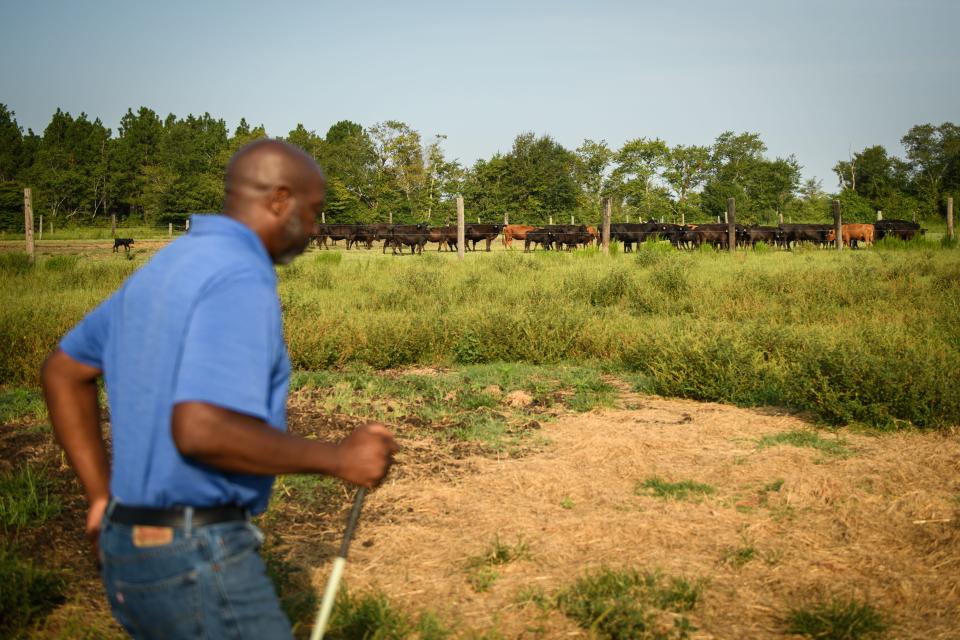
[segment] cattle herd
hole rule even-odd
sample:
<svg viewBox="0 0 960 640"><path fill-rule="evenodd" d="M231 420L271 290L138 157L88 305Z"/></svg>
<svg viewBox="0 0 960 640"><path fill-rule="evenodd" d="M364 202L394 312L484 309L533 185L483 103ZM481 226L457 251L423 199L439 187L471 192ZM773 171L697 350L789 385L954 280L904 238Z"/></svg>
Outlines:
<svg viewBox="0 0 960 640"><path fill-rule="evenodd" d="M437 249L457 250L457 226L431 227L425 224L404 225L382 224L317 224L312 237L318 247L328 248L328 243L344 240L348 250L360 243L370 250L376 240L382 242L383 254L390 248L395 256L408 246L411 253L421 253L427 243L437 243ZM539 247L545 250L568 250L600 243L597 227L585 225L532 225L466 224L464 230L465 250L475 250L478 242L485 241L486 250L490 251L492 241L502 234L504 247L511 248L514 240L523 240L525 252ZM634 246L649 240L666 240L679 249L696 249L705 245L720 249L729 248L729 228L727 224L680 225L651 221L643 223L610 224L610 239L621 243L626 253L632 251ZM777 226L735 225L735 243L741 247L752 247L761 242L771 246L789 249L804 243L825 247L835 243L835 226L828 224L781 224ZM924 232L917 223L903 220L882 220L872 224L842 224L841 231L843 245L854 248L870 244L885 237L909 240Z"/></svg>

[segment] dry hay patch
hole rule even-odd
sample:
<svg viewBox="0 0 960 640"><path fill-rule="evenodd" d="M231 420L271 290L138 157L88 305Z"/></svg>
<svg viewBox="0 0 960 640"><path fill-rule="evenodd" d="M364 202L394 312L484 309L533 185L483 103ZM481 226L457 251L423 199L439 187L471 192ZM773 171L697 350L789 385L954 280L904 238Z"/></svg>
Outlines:
<svg viewBox="0 0 960 640"><path fill-rule="evenodd" d="M781 618L789 607L834 594L865 599L892 616L894 638L954 638L960 621L960 542L956 496L960 491L960 439L954 434L843 435L853 454L843 458L792 446L756 447L761 437L810 427L797 418L696 402L645 398L641 409L567 416L543 428L553 447L520 460L471 459L472 473L392 478L367 501L376 518L362 521L345 580L353 589L377 586L409 610L433 609L457 624L474 629L497 628L505 637L587 635L557 613L541 616L534 606L517 604L517 592L534 586L556 593L586 571L601 566L663 569L668 574L709 579L702 601L690 616L701 638L783 638ZM530 557L496 567L500 575L487 592L477 593L467 582L465 568L470 558L484 554L494 540L527 545ZM655 475L670 481L693 480L716 488L713 494L689 500L667 500L635 492L638 483ZM743 564L730 561L732 552L749 546L756 554ZM319 563L314 577L319 588L326 579L327 566Z"/></svg>

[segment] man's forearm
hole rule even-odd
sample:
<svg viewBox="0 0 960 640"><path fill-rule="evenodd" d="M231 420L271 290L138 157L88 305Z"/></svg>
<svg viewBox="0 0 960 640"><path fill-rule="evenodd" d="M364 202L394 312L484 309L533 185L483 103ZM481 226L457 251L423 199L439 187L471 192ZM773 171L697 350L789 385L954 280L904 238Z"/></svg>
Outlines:
<svg viewBox="0 0 960 640"><path fill-rule="evenodd" d="M43 390L50 418L57 440L63 448L83 487L89 503L107 500L109 496L109 462L101 431L96 380L100 371L72 360L61 351L57 351L45 362L42 372Z"/></svg>
<svg viewBox="0 0 960 640"><path fill-rule="evenodd" d="M172 425L174 442L181 454L221 470L240 473L269 475L287 473L322 473L330 475L338 475L338 457L335 445L314 441L279 431L259 419L197 402L187 402L174 406Z"/></svg>
<svg viewBox="0 0 960 640"><path fill-rule="evenodd" d="M172 420L172 436L178 451L183 455L222 470L249 474L320 473L334 476L358 485L373 487L383 479L398 448L391 433L380 423L371 423L360 426L341 442L332 444L307 439L278 431L259 419L202 402L183 402L174 406Z"/></svg>

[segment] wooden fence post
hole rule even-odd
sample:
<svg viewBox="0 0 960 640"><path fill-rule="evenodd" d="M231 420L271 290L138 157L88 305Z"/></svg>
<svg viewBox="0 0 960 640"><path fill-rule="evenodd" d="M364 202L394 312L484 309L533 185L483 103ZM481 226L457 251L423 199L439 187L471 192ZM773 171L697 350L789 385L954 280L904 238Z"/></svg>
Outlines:
<svg viewBox="0 0 960 640"><path fill-rule="evenodd" d="M778 223L782 225L783 223L783 216L782 212L778 212Z"/></svg>
<svg viewBox="0 0 960 640"><path fill-rule="evenodd" d="M841 250L843 245L842 238L842 232L841 209L840 201L836 199L832 201L832 208L834 220L835 232L835 241L837 250Z"/></svg>
<svg viewBox="0 0 960 640"><path fill-rule="evenodd" d="M505 226L509 225L509 216L508 212L504 212L504 221L503 225Z"/></svg>
<svg viewBox="0 0 960 640"><path fill-rule="evenodd" d="M24 188L24 211L25 229L26 251L28 255L30 264L34 264L34 238L33 219L32 196L32 192L31 188Z"/></svg>
<svg viewBox="0 0 960 640"><path fill-rule="evenodd" d="M172 238L172 223L168 223L168 238Z"/></svg>
<svg viewBox="0 0 960 640"><path fill-rule="evenodd" d="M325 219L325 210L324 210L322 211L321 212L321 222L322 224L326 224Z"/></svg>
<svg viewBox="0 0 960 640"><path fill-rule="evenodd" d="M389 224L393 224L392 219L392 210L388 212L388 222Z"/></svg>
<svg viewBox="0 0 960 640"><path fill-rule="evenodd" d="M462 196L458 196L456 201L457 211L457 250L458 260L463 260L465 255L465 231L464 208L464 201Z"/></svg>
<svg viewBox="0 0 960 640"><path fill-rule="evenodd" d="M575 224L575 219L573 215L571 215L571 220L570 224L573 225Z"/></svg>
<svg viewBox="0 0 960 640"><path fill-rule="evenodd" d="M951 242L954 238L954 230L953 207L953 197L949 196L947 200L947 235Z"/></svg>
<svg viewBox="0 0 960 640"><path fill-rule="evenodd" d="M610 198L605 198L604 203L601 238L602 244L602 249L604 254L609 254L610 234L610 223L612 211L612 202Z"/></svg>
<svg viewBox="0 0 960 640"><path fill-rule="evenodd" d="M731 197L727 199L727 213L726 211L728 228L728 250L731 252L735 251L736 247L735 199Z"/></svg>
<svg viewBox="0 0 960 640"><path fill-rule="evenodd" d="M111 214L111 225L112 237L116 239L116 214Z"/></svg>
<svg viewBox="0 0 960 640"><path fill-rule="evenodd" d="M38 234L38 241L42 241L43 227L43 218L42 213L39 217Z"/></svg>
<svg viewBox="0 0 960 640"><path fill-rule="evenodd" d="M883 214L882 210L877 210L877 218L875 218L879 221L882 221L883 219Z"/></svg>
<svg viewBox="0 0 960 640"><path fill-rule="evenodd" d="M189 232L190 225L190 221L188 217L185 221L185 231L188 232Z"/></svg>
<svg viewBox="0 0 960 640"><path fill-rule="evenodd" d="M553 225L553 217L551 216L549 216L549 225Z"/></svg>

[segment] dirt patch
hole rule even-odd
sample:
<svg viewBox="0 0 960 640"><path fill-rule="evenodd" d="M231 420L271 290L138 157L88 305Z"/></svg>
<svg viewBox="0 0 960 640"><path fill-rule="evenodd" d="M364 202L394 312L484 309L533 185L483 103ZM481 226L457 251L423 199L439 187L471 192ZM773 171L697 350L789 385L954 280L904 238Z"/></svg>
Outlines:
<svg viewBox="0 0 960 640"><path fill-rule="evenodd" d="M505 637L552 637L588 635L557 613L542 615L535 607L516 603L520 590L539 587L550 593L568 585L585 571L599 566L649 568L708 580L702 603L689 615L699 638L783 638L782 615L791 607L834 594L867 600L893 618L892 638L953 638L960 623L960 442L958 434L900 434L878 437L843 433L848 455L839 457L814 448L787 446L757 447L762 437L810 427L797 418L709 404L648 398L633 398L635 409L568 416L542 428L553 443L546 451L520 460L469 459L470 472L411 478L399 474L370 496L345 579L353 589L376 586L411 610L429 608L471 629L495 628ZM468 584L464 568L469 558L484 553L494 539L528 545L531 557L503 566L488 592L478 593ZM715 492L697 499L665 500L637 490L638 483L655 476L671 482L690 480L713 487ZM322 588L329 565L316 565L315 583ZM747 562L733 562L738 549L752 549Z"/></svg>
<svg viewBox="0 0 960 640"><path fill-rule="evenodd" d="M762 438L811 428L803 420L771 410L744 410L720 405L663 399L623 392L617 401L625 409L578 414L536 415L518 428L534 429L545 442L519 458L493 455L477 443L441 441L430 432L445 425L392 424L404 448L386 485L369 496L345 577L352 590L376 586L411 613L430 608L459 629L496 629L503 638L587 637L586 633L560 614L517 602L523 589L555 593L596 567L654 569L707 581L701 603L688 615L700 638L784 638L781 617L791 607L834 594L867 600L892 618L891 638L953 638L960 623L960 434L906 433L875 437L842 432L843 451L782 445L757 447ZM68 601L45 621L38 637L70 636L73 629L96 629L107 636L117 633L81 532L85 508L72 472L64 466L49 431L38 424L17 423L0 426L0 459L42 465L55 480L65 508L55 520L17 540L28 554L45 565L66 568L71 586ZM335 486L310 506L294 500L277 500L261 523L275 552L314 568L314 584L321 590L338 544L353 489ZM309 391L290 395L289 429L309 437L337 440L365 419L322 411ZM467 581L469 560L485 554L496 540L529 549L523 558L495 567L497 575L487 591L479 592ZM668 482L690 481L711 487L714 492L681 500L659 498L637 487L654 476ZM820 438L829 443L835 436L820 430Z"/></svg>

